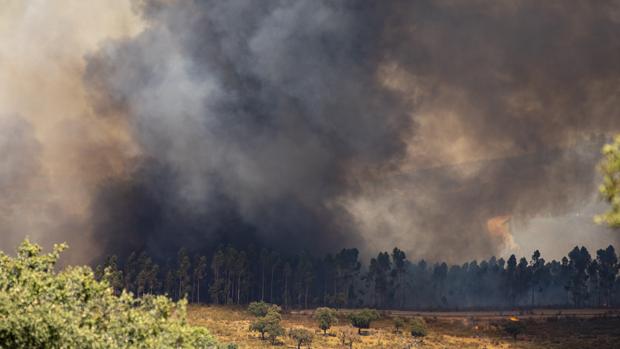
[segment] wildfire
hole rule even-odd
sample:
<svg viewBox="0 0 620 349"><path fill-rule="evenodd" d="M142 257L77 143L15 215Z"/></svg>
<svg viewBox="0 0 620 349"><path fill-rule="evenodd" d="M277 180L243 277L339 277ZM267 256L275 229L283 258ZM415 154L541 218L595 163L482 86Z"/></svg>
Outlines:
<svg viewBox="0 0 620 349"><path fill-rule="evenodd" d="M515 317L516 316L512 316L508 319L513 322L518 322L520 321L519 318Z"/></svg>
<svg viewBox="0 0 620 349"><path fill-rule="evenodd" d="M487 222L487 229L490 236L502 244L506 249L511 250L515 250L518 246L514 241L513 235L510 230L510 221L512 217L511 215L503 215L490 218Z"/></svg>

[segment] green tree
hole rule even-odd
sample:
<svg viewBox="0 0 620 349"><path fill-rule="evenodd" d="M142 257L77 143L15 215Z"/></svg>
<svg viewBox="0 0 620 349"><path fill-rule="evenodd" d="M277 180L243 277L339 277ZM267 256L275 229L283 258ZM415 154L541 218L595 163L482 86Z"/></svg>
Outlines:
<svg viewBox="0 0 620 349"><path fill-rule="evenodd" d="M352 326L356 327L358 330L358 334L361 334L361 330L370 328L371 322L379 319L379 315L377 311L373 309L361 309L363 310L356 311L349 314L348 317L350 321Z"/></svg>
<svg viewBox="0 0 620 349"><path fill-rule="evenodd" d="M109 275L97 281L90 267L69 267L56 273L55 268L59 255L66 245L55 245L53 252L43 255L39 246L26 240L19 247L15 259L0 252L0 347L18 349L43 348L213 348L217 343L205 328L186 325L186 301L175 303L163 296L150 296L135 298L129 293L123 291L118 297L108 283Z"/></svg>
<svg viewBox="0 0 620 349"><path fill-rule="evenodd" d="M612 295L617 273L619 268L618 259L614 247L610 245L605 250L601 249L597 251L597 259L599 267L599 280L601 291L603 305L607 306L611 306Z"/></svg>
<svg viewBox="0 0 620 349"><path fill-rule="evenodd" d="M261 339L265 339L265 335L266 333L273 344L276 341L278 336L282 336L284 334L284 330L281 325L281 321L280 308L277 306L270 306L267 312L264 316L257 317L257 319L251 323L249 328L251 332L252 331L259 332L261 335Z"/></svg>
<svg viewBox="0 0 620 349"><path fill-rule="evenodd" d="M193 274L193 288L194 300L196 303L200 303L200 294L201 290L200 288L202 281L206 276L207 260L206 256L196 256L195 259Z"/></svg>
<svg viewBox="0 0 620 349"><path fill-rule="evenodd" d="M116 255L110 255L105 261L102 267L103 268L99 268L99 274L97 278L99 280L106 279L114 291L116 295L120 294L123 288L123 275L122 271L118 267L118 259Z"/></svg>
<svg viewBox="0 0 620 349"><path fill-rule="evenodd" d="M314 318L318 323L319 327L324 333L325 336L327 332L337 321L337 312L335 309L324 307L319 307L314 312Z"/></svg>
<svg viewBox="0 0 620 349"><path fill-rule="evenodd" d="M615 138L614 143L605 145L602 151L603 155L603 159L600 165L600 170L603 175L603 182L599 188L601 195L611 206L607 212L596 217L595 220L600 223L604 223L615 228L620 228L620 135Z"/></svg>
<svg viewBox="0 0 620 349"><path fill-rule="evenodd" d="M190 273L191 263L190 258L185 248L181 248L178 253L177 264L178 297L181 298L187 297L188 290L190 282Z"/></svg>
<svg viewBox="0 0 620 349"><path fill-rule="evenodd" d="M296 343L297 347L297 349L300 349L302 345L305 345L310 346L313 340L313 336L312 332L302 328L297 328L289 330L288 336Z"/></svg>
<svg viewBox="0 0 620 349"><path fill-rule="evenodd" d="M274 308L278 313L281 309L276 305L271 304L261 301L257 301L259 302L251 302L248 306L247 311L251 314L256 317L263 317L267 315L270 309Z"/></svg>

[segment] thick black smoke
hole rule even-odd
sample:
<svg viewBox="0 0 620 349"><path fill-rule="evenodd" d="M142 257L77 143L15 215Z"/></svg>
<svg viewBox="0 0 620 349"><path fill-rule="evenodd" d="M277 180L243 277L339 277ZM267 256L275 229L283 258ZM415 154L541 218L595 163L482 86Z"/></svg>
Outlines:
<svg viewBox="0 0 620 349"><path fill-rule="evenodd" d="M93 206L94 227L107 248L116 252L142 248L166 254L184 244L198 249L222 242L267 244L276 248L326 250L347 246L383 247L377 240L423 254L435 246L442 246L436 254L461 258L499 252L506 242L486 233L486 220L498 215L558 214L591 197L595 182L592 151L591 136L619 130L620 54L620 1L559 1L279 1L167 1L147 0L135 3L149 27L134 39L110 42L88 58L86 79L99 112L125 116L143 155L130 176L105 183ZM392 216L386 224L380 211Z"/></svg>

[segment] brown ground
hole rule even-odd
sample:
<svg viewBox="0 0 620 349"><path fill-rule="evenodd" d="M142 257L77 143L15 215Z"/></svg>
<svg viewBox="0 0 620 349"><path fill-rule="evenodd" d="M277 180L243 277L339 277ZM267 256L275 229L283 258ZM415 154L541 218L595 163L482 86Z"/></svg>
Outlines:
<svg viewBox="0 0 620 349"><path fill-rule="evenodd" d="M536 310L531 314L488 312L404 312L400 311L384 312L381 320L374 322L367 334L359 337L360 342L354 344L353 348L359 349L382 348L485 348L489 349L510 348L536 349L540 348L585 349L589 348L604 349L620 349L620 313L586 309L582 310ZM259 335L248 331L252 317L241 308L206 306L190 306L187 312L191 323L207 327L221 342L235 342L242 348L274 348L266 341L260 340ZM323 336L310 315L309 311L283 314L283 326L287 328L302 327L315 332L315 337L311 348L346 348L337 336L339 332L352 330L344 318L331 330L329 336ZM406 317L421 316L425 318L429 327L429 335L422 340L414 339L406 333L395 333L392 322L389 317L394 315ZM525 332L516 341L501 331L500 323L513 315L517 315L526 326ZM294 348L293 342L289 339L282 337L277 348Z"/></svg>

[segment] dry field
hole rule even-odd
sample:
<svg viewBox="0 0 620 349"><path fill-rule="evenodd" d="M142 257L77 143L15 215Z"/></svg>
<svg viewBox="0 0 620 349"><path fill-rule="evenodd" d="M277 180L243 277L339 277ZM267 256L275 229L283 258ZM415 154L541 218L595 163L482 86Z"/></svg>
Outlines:
<svg viewBox="0 0 620 349"><path fill-rule="evenodd" d="M381 320L374 322L368 333L360 337L360 342L354 344L353 348L363 349L380 348L515 348L534 349L542 348L583 349L591 348L602 349L620 349L620 318L617 312L610 313L596 310L572 311L545 310L519 316L526 325L526 329L516 342L498 327L498 323L511 314L492 312L440 313L394 312L401 316L424 316L429 326L429 335L422 340L417 340L405 333L395 333L388 312ZM190 322L207 327L222 342L235 342L242 348L275 348L267 341L262 341L257 333L248 332L248 328L253 318L243 308L207 306L190 306L188 312ZM341 319L339 324L330 330L330 335L324 337L313 320L309 312L296 312L283 315L283 325L286 329L302 327L316 332L311 348L346 348L337 337L338 332L352 330L345 319ZM290 339L282 337L276 348L296 348Z"/></svg>

